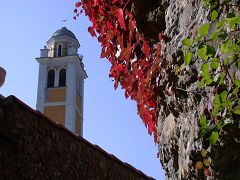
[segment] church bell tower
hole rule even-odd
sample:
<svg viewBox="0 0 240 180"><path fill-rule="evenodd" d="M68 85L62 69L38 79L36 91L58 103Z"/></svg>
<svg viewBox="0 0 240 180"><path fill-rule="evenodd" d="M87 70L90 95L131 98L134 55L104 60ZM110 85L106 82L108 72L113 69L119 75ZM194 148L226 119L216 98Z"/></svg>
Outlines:
<svg viewBox="0 0 240 180"><path fill-rule="evenodd" d="M60 28L62 29L57 30L47 42L47 46L44 46L44 49L41 49L40 58L35 58L39 64L39 72L38 83L37 102L36 109L43 113L48 117L53 120L60 123L68 129L73 132L83 136L83 113L84 91L84 81L87 77L86 71L84 69L83 56L78 54L78 49L80 45L77 39L73 33L65 27Z"/></svg>

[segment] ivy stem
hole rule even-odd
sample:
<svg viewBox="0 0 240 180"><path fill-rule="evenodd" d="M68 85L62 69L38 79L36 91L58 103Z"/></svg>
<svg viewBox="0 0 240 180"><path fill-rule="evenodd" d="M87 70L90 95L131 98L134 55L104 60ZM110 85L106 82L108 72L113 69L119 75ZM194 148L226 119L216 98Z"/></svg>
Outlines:
<svg viewBox="0 0 240 180"><path fill-rule="evenodd" d="M219 3L219 6L230 6L234 7L237 6L238 7L240 5L230 4L223 4Z"/></svg>
<svg viewBox="0 0 240 180"><path fill-rule="evenodd" d="M124 7L123 8L123 12L124 10L130 2L131 1L133 0L128 0Z"/></svg>
<svg viewBox="0 0 240 180"><path fill-rule="evenodd" d="M240 60L239 58L237 61L234 61L229 64L229 68L232 64L238 63Z"/></svg>
<svg viewBox="0 0 240 180"><path fill-rule="evenodd" d="M177 87L176 88L176 89L187 92L188 93L194 93L198 94L203 97L205 97L203 95L195 91L188 91L184 89Z"/></svg>

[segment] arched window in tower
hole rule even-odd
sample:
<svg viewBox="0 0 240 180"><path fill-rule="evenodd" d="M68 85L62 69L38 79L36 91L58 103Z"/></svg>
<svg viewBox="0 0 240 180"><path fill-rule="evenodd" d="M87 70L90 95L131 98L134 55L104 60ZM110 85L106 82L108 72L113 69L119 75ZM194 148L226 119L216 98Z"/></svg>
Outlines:
<svg viewBox="0 0 240 180"><path fill-rule="evenodd" d="M55 72L53 69L52 69L51 68L48 72L47 86L49 88L54 87Z"/></svg>
<svg viewBox="0 0 240 180"><path fill-rule="evenodd" d="M57 47L57 57L61 57L62 55L62 44L58 44Z"/></svg>
<svg viewBox="0 0 240 180"><path fill-rule="evenodd" d="M66 86L66 69L61 69L59 75L59 87L62 87Z"/></svg>

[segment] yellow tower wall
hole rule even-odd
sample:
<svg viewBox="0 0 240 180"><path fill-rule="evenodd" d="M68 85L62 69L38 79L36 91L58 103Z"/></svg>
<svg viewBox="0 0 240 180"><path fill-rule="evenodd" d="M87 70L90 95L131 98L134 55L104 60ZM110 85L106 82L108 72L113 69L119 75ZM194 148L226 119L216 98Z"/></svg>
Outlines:
<svg viewBox="0 0 240 180"><path fill-rule="evenodd" d="M64 126L65 126L65 107L64 105L58 106L60 105L54 105L52 106L48 106L44 108L44 114L51 119L56 122L58 122ZM66 100L66 87L61 87L63 88L49 88L47 91L47 102L50 103L65 102Z"/></svg>
<svg viewBox="0 0 240 180"><path fill-rule="evenodd" d="M51 119L56 122L58 122L64 126L65 126L65 106L48 106L50 107L45 107L44 110L44 114Z"/></svg>
<svg viewBox="0 0 240 180"><path fill-rule="evenodd" d="M50 88L48 89L47 98L47 102L65 102L66 100L66 87L63 87L59 88Z"/></svg>
<svg viewBox="0 0 240 180"><path fill-rule="evenodd" d="M81 118L77 110L76 109L76 113L75 126L75 133L79 134L80 136L81 134L81 126L80 121L81 123ZM82 110L82 99L76 91L76 106L81 113Z"/></svg>
<svg viewBox="0 0 240 180"><path fill-rule="evenodd" d="M81 135L81 132L80 134L81 130L80 121L80 116L77 110L76 109L76 113L75 126L75 133L79 135Z"/></svg>
<svg viewBox="0 0 240 180"><path fill-rule="evenodd" d="M82 104L82 98L78 95L80 94L76 93L76 104L79 110L81 111L82 107L81 108Z"/></svg>

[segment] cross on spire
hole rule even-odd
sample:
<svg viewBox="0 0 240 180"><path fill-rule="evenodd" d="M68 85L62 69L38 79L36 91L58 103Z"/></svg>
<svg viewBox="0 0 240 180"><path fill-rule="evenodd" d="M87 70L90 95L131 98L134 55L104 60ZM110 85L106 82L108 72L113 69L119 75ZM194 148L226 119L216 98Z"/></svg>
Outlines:
<svg viewBox="0 0 240 180"><path fill-rule="evenodd" d="M64 24L65 25L67 24L65 23L69 20L66 19L63 19L62 21Z"/></svg>

